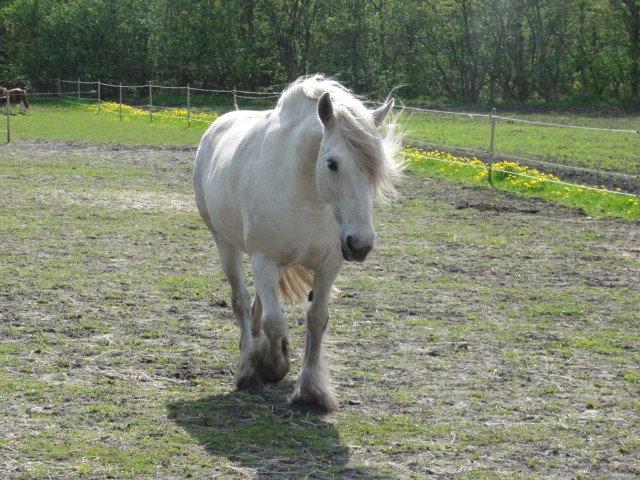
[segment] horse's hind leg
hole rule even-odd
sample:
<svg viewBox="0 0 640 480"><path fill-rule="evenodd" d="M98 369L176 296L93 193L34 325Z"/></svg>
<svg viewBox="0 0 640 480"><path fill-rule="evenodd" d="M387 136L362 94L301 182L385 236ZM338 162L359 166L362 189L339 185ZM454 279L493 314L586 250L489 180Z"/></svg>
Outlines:
<svg viewBox="0 0 640 480"><path fill-rule="evenodd" d="M278 297L277 286L283 270L276 264L259 253L252 256L253 275L256 288L256 302L254 306L254 342L252 346L247 352L243 352L240 370L248 375L255 374L262 382L271 383L277 383L286 375L289 369L288 342L288 334L287 327Z"/></svg>
<svg viewBox="0 0 640 480"><path fill-rule="evenodd" d="M240 251L231 244L222 238L215 238L218 249L222 268L230 284L232 293L232 307L237 320L241 328L240 343L241 354L250 350L253 342L251 327L250 296L245 284L243 268L242 255ZM259 382L255 376L247 375L238 371L238 388L245 389L250 389L259 386Z"/></svg>
<svg viewBox="0 0 640 480"><path fill-rule="evenodd" d="M338 273L340 264L339 258L333 268L326 268L315 272L313 291L313 301L307 313L306 321L307 325L303 366L290 403L302 403L314 405L327 412L334 411L337 407L337 402L330 386L328 375L322 357L322 341L328 321L328 304L333 284Z"/></svg>

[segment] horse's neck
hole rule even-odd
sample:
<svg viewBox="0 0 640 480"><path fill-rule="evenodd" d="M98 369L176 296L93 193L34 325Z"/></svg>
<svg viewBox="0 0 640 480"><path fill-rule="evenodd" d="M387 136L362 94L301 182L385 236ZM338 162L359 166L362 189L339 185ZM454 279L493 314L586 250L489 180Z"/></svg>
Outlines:
<svg viewBox="0 0 640 480"><path fill-rule="evenodd" d="M298 132L291 140L293 154L288 159L291 163L292 180L296 186L301 198L313 203L321 202L315 185L316 163L323 134L323 128L317 117L315 102L305 102L308 103L288 113L281 119L287 127L285 130Z"/></svg>

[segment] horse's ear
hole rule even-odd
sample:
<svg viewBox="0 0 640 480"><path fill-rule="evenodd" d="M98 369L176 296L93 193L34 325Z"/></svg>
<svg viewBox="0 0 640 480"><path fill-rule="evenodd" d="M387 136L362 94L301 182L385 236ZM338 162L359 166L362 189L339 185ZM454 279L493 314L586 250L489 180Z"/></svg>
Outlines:
<svg viewBox="0 0 640 480"><path fill-rule="evenodd" d="M373 111L373 117L375 126L378 127L381 125L391 109L393 108L395 102L393 98L391 98L381 107Z"/></svg>
<svg viewBox="0 0 640 480"><path fill-rule="evenodd" d="M326 129L331 128L335 121L333 107L329 92L325 92L319 99L317 108L318 116Z"/></svg>

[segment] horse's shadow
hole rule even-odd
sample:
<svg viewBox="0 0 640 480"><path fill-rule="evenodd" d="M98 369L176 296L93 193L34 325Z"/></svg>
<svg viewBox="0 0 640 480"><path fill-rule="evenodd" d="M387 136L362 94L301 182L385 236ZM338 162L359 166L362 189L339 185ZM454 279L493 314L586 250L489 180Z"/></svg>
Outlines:
<svg viewBox="0 0 640 480"><path fill-rule="evenodd" d="M351 476L362 478L381 478L376 474L348 467L350 449L341 442L339 434L335 427L324 420L322 413L311 409L295 408L287 404L287 398L292 389L292 383L286 381L274 387L267 388L257 396L238 391L192 400L175 402L168 406L169 417L199 441L212 455L225 457L234 463L256 471L257 478L329 478Z"/></svg>

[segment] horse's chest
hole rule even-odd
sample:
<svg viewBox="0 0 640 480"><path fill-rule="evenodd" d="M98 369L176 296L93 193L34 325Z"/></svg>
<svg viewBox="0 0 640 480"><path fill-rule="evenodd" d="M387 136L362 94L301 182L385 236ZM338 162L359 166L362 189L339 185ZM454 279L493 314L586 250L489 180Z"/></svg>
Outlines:
<svg viewBox="0 0 640 480"><path fill-rule="evenodd" d="M245 244L250 251L260 251L285 264L290 263L298 263L326 256L330 249L336 248L338 240L338 234L337 225L332 217L311 210L300 206L290 205L275 211L264 211L257 215L250 213L245 224Z"/></svg>

